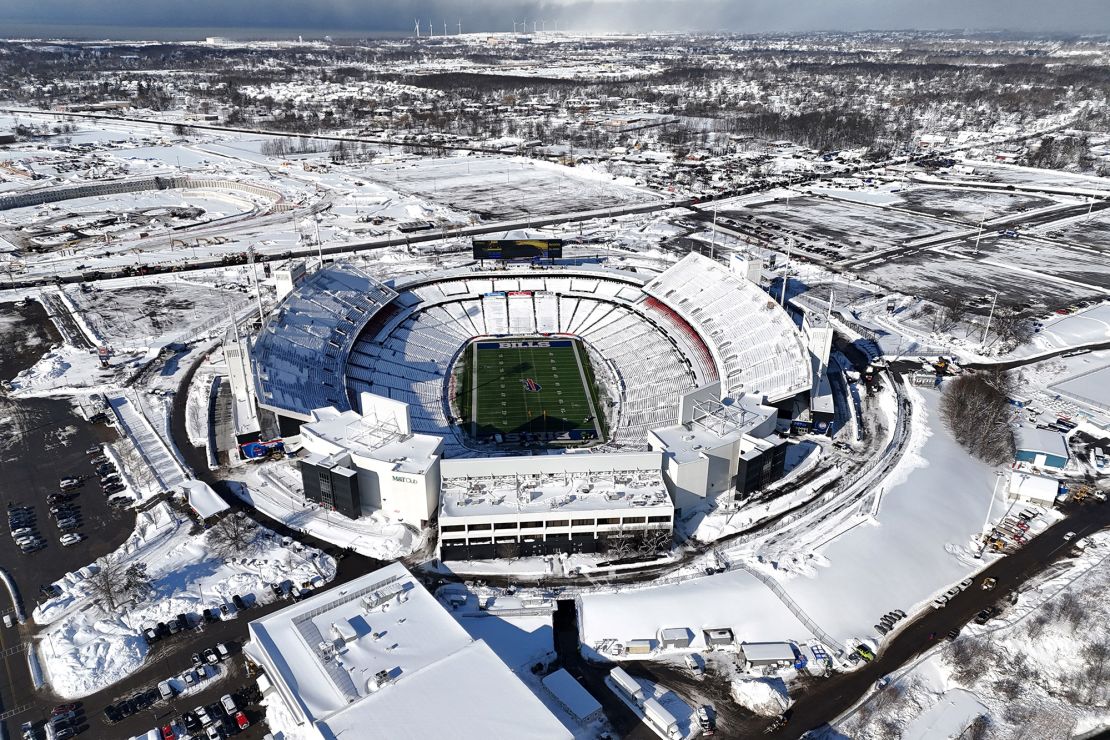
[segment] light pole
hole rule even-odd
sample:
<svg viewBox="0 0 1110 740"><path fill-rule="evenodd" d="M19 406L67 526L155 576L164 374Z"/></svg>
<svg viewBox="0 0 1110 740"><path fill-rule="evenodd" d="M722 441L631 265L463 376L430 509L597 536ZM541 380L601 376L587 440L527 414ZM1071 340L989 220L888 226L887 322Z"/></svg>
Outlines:
<svg viewBox="0 0 1110 740"><path fill-rule="evenodd" d="M982 233L984 221L981 219L975 241L974 252L975 256L979 254L979 244Z"/></svg>
<svg viewBox="0 0 1110 740"><path fill-rule="evenodd" d="M981 343L981 347L985 345L989 331L990 325L992 321L997 301L998 292L996 289L993 294L992 303L987 322L985 326Z"/></svg>
<svg viewBox="0 0 1110 740"><path fill-rule="evenodd" d="M983 527L983 535L985 536L988 532L993 505L997 494L998 485L1004 474L1002 471L995 471L996 479L992 490L992 494Z"/></svg>

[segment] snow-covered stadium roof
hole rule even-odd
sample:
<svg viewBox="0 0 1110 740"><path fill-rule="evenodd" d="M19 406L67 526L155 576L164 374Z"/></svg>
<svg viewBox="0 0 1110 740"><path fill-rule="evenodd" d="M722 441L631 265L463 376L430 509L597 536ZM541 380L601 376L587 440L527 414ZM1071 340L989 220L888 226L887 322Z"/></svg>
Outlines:
<svg viewBox="0 0 1110 740"><path fill-rule="evenodd" d="M384 306L396 298L397 293L363 271L349 264L337 264L316 272L289 295L267 321L252 349L257 394L260 405L306 421L310 420L313 409L331 406L344 410L351 408L345 390L345 365L351 346L366 323Z"/></svg>
<svg viewBox="0 0 1110 740"><path fill-rule="evenodd" d="M724 266L699 254L691 253L644 286L644 292L669 306L693 326L709 347L721 373L726 394L760 393L773 403L810 389L812 382L811 367L804 339L788 315L758 286L732 273Z"/></svg>
<svg viewBox="0 0 1110 740"><path fill-rule="evenodd" d="M394 563L320 595L292 605L250 623L250 641L243 650L261 666L279 694L295 727L274 729L299 736L346 740L371 737L398 740L435 737L474 738L512 737L524 740L572 737L548 709L519 680L483 641L473 639L401 564Z"/></svg>
<svg viewBox="0 0 1110 740"><path fill-rule="evenodd" d="M632 509L648 511L656 509L671 510L673 506L662 477L660 452L473 459L445 460L441 463L442 484L440 518L505 515L513 518L522 513L571 512Z"/></svg>

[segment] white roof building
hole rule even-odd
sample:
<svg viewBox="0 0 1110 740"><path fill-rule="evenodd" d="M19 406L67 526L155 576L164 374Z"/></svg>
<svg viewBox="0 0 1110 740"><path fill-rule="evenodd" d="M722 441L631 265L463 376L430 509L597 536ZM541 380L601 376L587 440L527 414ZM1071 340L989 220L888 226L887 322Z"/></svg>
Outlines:
<svg viewBox="0 0 1110 740"><path fill-rule="evenodd" d="M1051 507L1055 502L1059 489L1059 483L1056 479L1023 473L1013 472L1010 477L1008 487L1008 494L1010 498L1020 501Z"/></svg>
<svg viewBox="0 0 1110 740"><path fill-rule="evenodd" d="M395 563L250 623L246 655L263 669L282 706L268 714L271 728L291 736L333 740L454 738L480 740L503 737L525 740L570 739L572 735L482 640L474 640L402 565Z"/></svg>
<svg viewBox="0 0 1110 740"><path fill-rule="evenodd" d="M230 507L222 497L218 494L206 483L202 481L190 479L183 481L181 485L189 505L196 514L202 521L206 521L230 509Z"/></svg>

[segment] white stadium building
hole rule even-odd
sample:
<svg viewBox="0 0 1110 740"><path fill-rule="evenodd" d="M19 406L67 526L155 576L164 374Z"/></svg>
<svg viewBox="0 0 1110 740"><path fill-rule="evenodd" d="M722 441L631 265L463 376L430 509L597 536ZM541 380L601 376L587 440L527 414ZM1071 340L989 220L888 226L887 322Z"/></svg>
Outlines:
<svg viewBox="0 0 1110 740"><path fill-rule="evenodd" d="M777 433L800 408L810 409L810 393L826 361L812 356L807 339L788 314L747 275L693 253L658 275L591 264L501 264L424 273L384 281L348 264L331 265L307 277L287 295L262 328L251 355L258 404L277 415L288 448L301 444L309 454L300 461L306 496L353 518L376 510L418 528L438 516L442 543L462 555L602 550L612 535L603 521L617 520L623 534L632 528L627 487L632 479L654 493L666 491L666 525L708 500L745 497L782 475L786 443ZM574 338L590 357L608 431L606 438L572 451L532 450L470 438L454 415L453 368L466 348L477 338L504 340L539 337ZM467 491L510 489L519 501L463 506ZM506 517L541 526L480 536L482 524L509 528ZM573 518L593 521L590 525L559 524ZM590 511L572 516L558 509ZM518 499L527 488L533 500ZM649 455L653 472L642 468ZM605 490L624 493L607 499Z"/></svg>

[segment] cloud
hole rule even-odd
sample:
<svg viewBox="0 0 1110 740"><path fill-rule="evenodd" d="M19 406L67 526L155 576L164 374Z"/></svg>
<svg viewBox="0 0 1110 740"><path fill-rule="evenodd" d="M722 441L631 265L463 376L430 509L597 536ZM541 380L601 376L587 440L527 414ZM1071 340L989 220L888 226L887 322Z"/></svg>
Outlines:
<svg viewBox="0 0 1110 740"><path fill-rule="evenodd" d="M525 0L474 0L467 2L443 0L188 0L0 0L0 22L108 27L281 29L307 33L317 29L404 32L412 29L414 19L452 28L461 20L465 31L509 31L515 21L543 19L564 29L624 31L712 31L748 32L829 30L966 28L1028 31L1101 33L1110 32L1110 0L551 0L536 2Z"/></svg>

